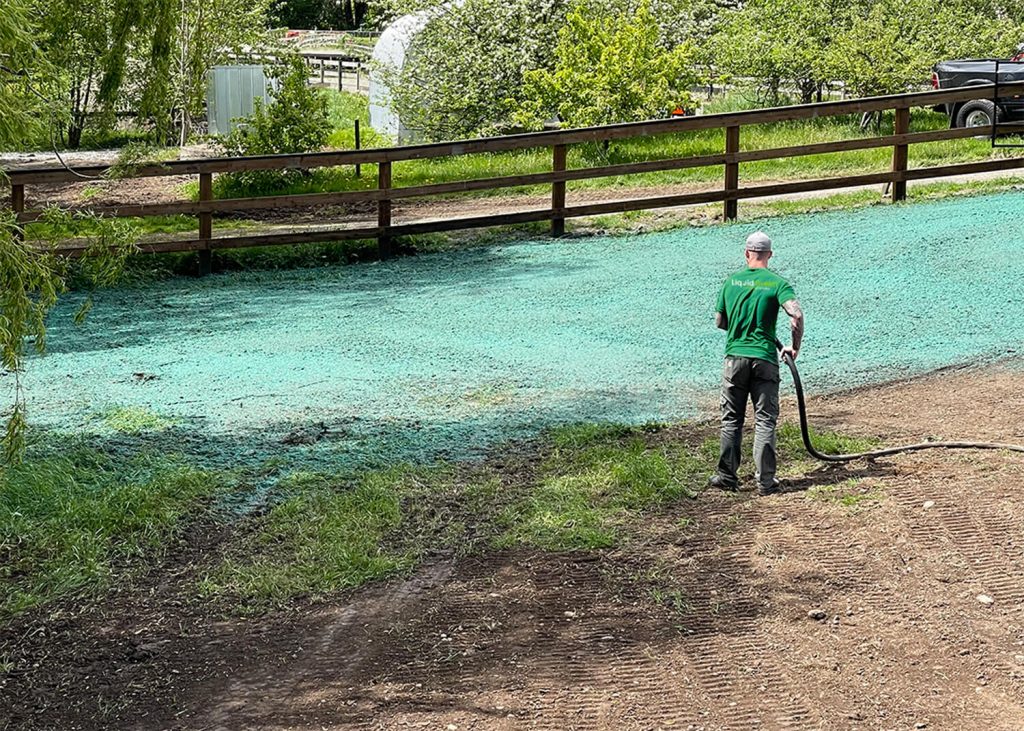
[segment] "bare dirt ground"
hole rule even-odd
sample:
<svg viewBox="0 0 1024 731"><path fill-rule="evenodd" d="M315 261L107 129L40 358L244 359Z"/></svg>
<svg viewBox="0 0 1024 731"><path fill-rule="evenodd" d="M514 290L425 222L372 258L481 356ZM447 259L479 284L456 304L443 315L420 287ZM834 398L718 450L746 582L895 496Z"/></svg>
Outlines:
<svg viewBox="0 0 1024 731"><path fill-rule="evenodd" d="M27 659L0 680L0 728L243 729L1024 729L1024 471L1018 454L928 452L807 474L794 480L785 495L761 498L707 492L630 528L628 541L618 549L592 553L496 552L459 560L437 555L407 580L367 588L329 602L244 621L180 599L227 529L200 528L185 538L160 570L120 589L99 607L77 611L71 606L45 622L30 618L0 633L0 647ZM815 423L895 443L941 436L1024 442L1024 399L1016 372L999 366L955 371L810 401ZM509 481L529 473L529 458L509 458ZM860 499L853 507L821 496L831 487ZM684 431L657 438L690 438Z"/></svg>

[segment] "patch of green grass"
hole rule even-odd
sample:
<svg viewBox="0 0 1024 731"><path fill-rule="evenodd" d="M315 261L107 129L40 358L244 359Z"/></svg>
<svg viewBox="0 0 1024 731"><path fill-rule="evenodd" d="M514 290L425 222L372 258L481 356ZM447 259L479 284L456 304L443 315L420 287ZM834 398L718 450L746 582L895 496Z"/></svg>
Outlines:
<svg viewBox="0 0 1024 731"><path fill-rule="evenodd" d="M821 212L841 209L852 210L885 203L878 188L866 190L857 190L838 193L824 197L787 200L777 200L761 202L754 200L741 202L739 206L740 218L744 220L754 220L765 217Z"/></svg>
<svg viewBox="0 0 1024 731"><path fill-rule="evenodd" d="M612 546L620 539L623 526L644 512L696 494L709 466L703 457L683 445L647 445L642 428L583 424L555 429L549 440L551 450L536 479L510 486L491 467L403 467L365 473L350 481L330 475L308 474L287 478L278 488L282 498L264 514L252 519L223 561L202 580L199 589L203 596L232 597L244 611L280 604L299 597L316 598L409 571L426 554L440 550L464 553L486 546L502 548L526 545L552 550L587 550Z"/></svg>
<svg viewBox="0 0 1024 731"><path fill-rule="evenodd" d="M30 223L25 226L27 240L54 241L95 235L99 232L96 224L88 220L74 220L68 225L60 225L43 221ZM139 236L151 234L169 234L195 231L198 225L194 217L180 215L176 216L130 217L121 220L129 225L134 233Z"/></svg>
<svg viewBox="0 0 1024 731"><path fill-rule="evenodd" d="M413 567L414 556L408 552L388 550L383 544L384 538L401 525L405 472L397 470L366 475L353 487L336 485L323 475L299 475L292 477L283 488L293 493L256 520L256 528L244 545L246 551L238 556L228 558L202 581L199 591L206 595L226 594L257 603L274 602L301 596L316 597L396 574Z"/></svg>
<svg viewBox="0 0 1024 731"><path fill-rule="evenodd" d="M189 467L162 456L141 455L123 462L82 446L47 450L47 456L30 456L24 464L0 470L0 618L8 618L24 610L62 598L96 593L110 583L119 564L158 553L190 517L195 515L222 484L216 476Z"/></svg>
<svg viewBox="0 0 1024 731"><path fill-rule="evenodd" d="M920 183L908 188L908 198L910 202L939 199L955 196L965 196L999 192L1021 187L1021 179L1013 177L1001 177L981 180L957 182L953 181L947 181L927 183Z"/></svg>
<svg viewBox="0 0 1024 731"><path fill-rule="evenodd" d="M212 252L212 264L214 271L257 271L290 270L302 268L377 260L376 241L364 240L313 244L216 250ZM131 285L162 280L173 276L194 275L198 270L198 252L144 255L130 258L126 264L125 271L119 285ZM248 228L248 225L240 224L238 228ZM73 287L76 280L72 279Z"/></svg>
<svg viewBox="0 0 1024 731"><path fill-rule="evenodd" d="M742 516L738 514L729 514L722 522L717 531L719 538L723 539L733 534L742 522Z"/></svg>
<svg viewBox="0 0 1024 731"><path fill-rule="evenodd" d="M238 271L295 269L304 267L343 264L377 259L376 240L358 240L341 242L304 244L291 246L259 247L248 249L226 249L214 251L211 256L213 265L216 271Z"/></svg>
<svg viewBox="0 0 1024 731"><path fill-rule="evenodd" d="M398 187L550 171L550 150L536 149L398 162L393 169L394 185ZM698 131L617 141L606 148L596 143L570 146L568 163L569 169L661 159L720 154L725 144L723 129ZM741 179L748 182L824 177L888 170L891 165L892 149L881 148L747 163L742 166ZM744 150L768 149L875 136L874 130L862 131L856 116L748 126L743 129L741 143ZM376 166L366 165L362 179L353 177L351 167L316 170L308 175L287 177L250 191L231 187L231 178L224 176L218 181L224 195L260 195L362 190L376 186ZM576 181L570 184L571 190L599 189L632 186L661 187L676 184L720 184L724 171L721 166L705 167ZM912 166L927 166L991 158L995 154L985 140L968 139L914 145L911 155ZM353 148L352 119L361 118L364 129L369 129L365 99L351 94L331 92L332 118L336 125L330 145L343 149ZM946 116L926 110L913 110L913 131L935 130L949 126ZM524 186L515 188L459 194L479 197L545 193L549 186ZM367 136L362 147L388 145L384 139ZM878 132L891 135L892 118L889 114Z"/></svg>
<svg viewBox="0 0 1024 731"><path fill-rule="evenodd" d="M887 199L883 198L878 187L866 190L858 190L836 193L828 196L789 200L760 201L756 199L739 203L740 220L756 220L760 218L838 210L852 210L877 205L887 204ZM959 196L976 195L1006 191L1022 185L1019 178L1006 177L982 180L955 182L912 183L907 190L909 203ZM709 219L717 214L719 209L708 207Z"/></svg>
<svg viewBox="0 0 1024 731"><path fill-rule="evenodd" d="M80 198L84 203L94 199L102 192L102 188L96 185L86 185L81 190L79 194Z"/></svg>
<svg viewBox="0 0 1024 731"><path fill-rule="evenodd" d="M529 498L506 509L502 517L509 529L496 543L502 548L523 544L551 550L590 550L610 547L617 542L617 527L613 519L617 511L602 504L604 480L589 474L545 480L533 490Z"/></svg>
<svg viewBox="0 0 1024 731"><path fill-rule="evenodd" d="M622 439L632 430L612 425L577 425L555 431L552 438L555 449L544 465L541 478L525 497L507 507L500 518L506 532L496 541L499 546L530 545L551 550L584 550L610 547L616 543L622 526L645 510L656 508L685 497L694 497L710 466L699 454L682 446L648 446L641 437Z"/></svg>
<svg viewBox="0 0 1024 731"><path fill-rule="evenodd" d="M136 435L146 432L156 432L163 431L175 424L174 420L163 417L145 408L128 406L110 409L102 415L103 423L112 430L119 433L131 435Z"/></svg>
<svg viewBox="0 0 1024 731"><path fill-rule="evenodd" d="M86 128L83 132L80 145L77 149L83 151L117 149L133 144L148 142L152 139L151 133L143 130L129 129L114 129ZM49 125L43 125L41 132L26 140L22 145L16 146L11 150L23 151L52 150L55 144L59 150L70 150L59 138L51 139L49 131Z"/></svg>
<svg viewBox="0 0 1024 731"><path fill-rule="evenodd" d="M597 445L621 438L635 432L635 427L625 426L620 424L596 422L583 422L555 427L549 431L546 437L555 448L561 450L581 449Z"/></svg>
<svg viewBox="0 0 1024 731"><path fill-rule="evenodd" d="M711 438L697 447L663 436L654 436L664 425L575 424L551 430L540 448L544 460L529 471L506 474L493 465L405 466L353 475L304 473L281 477L267 512L243 520L227 550L197 584L199 596L229 600L239 612L257 611L299 598L317 598L410 571L425 556L437 552L462 554L483 548L529 546L547 550L596 550L616 545L638 521L700 491L717 457L717 439ZM0 617L55 599L102 590L120 568L163 548L188 518L202 512L213 494L238 480L227 473L204 473L165 457L144 455L124 460L78 446L70 449L54 449L0 474L0 582L6 591L0 602ZM134 434L167 426L166 419L141 409L118 409L104 414L106 424L119 432ZM659 586L662 602L683 612L685 597L672 595L673 586ZM287 466L271 458L254 473L270 479ZM798 448L797 431L787 427L780 442L786 450ZM861 445L833 434L827 438L845 448ZM738 524L726 519L720 534L724 539ZM679 530L693 528L691 519L679 519Z"/></svg>
<svg viewBox="0 0 1024 731"><path fill-rule="evenodd" d="M327 99L332 130L327 143L328 148L347 150L355 149L355 119L360 120L360 148L387 147L392 143L384 136L379 134L370 126L369 99L366 95L334 90L321 90Z"/></svg>
<svg viewBox="0 0 1024 731"><path fill-rule="evenodd" d="M782 422L777 430L778 476L782 478L800 477L820 464L807 453L803 443L799 423ZM818 431L811 427L810 432L812 442L818 450L826 454L852 453L866 451L877 447L877 440L853 437L832 431ZM752 463L753 435L752 425L747 424L744 431L743 458L739 476L742 483L753 484L754 468ZM718 436L706 438L699 450L700 459L712 471L718 459L720 446Z"/></svg>
<svg viewBox="0 0 1024 731"><path fill-rule="evenodd" d="M354 482L323 474L293 474L278 486L283 498L266 513L251 520L244 537L229 555L200 581L200 595L239 599L242 610L254 610L300 597L317 598L409 571L425 553L443 548L463 552L475 546L474 531L486 525L501 492L501 484L488 474L459 480L451 469L400 467L361 474Z"/></svg>
<svg viewBox="0 0 1024 731"><path fill-rule="evenodd" d="M875 439L853 437L831 431L818 431L810 426L809 433L813 445L822 453L828 455L857 453L867 451L876 447L879 442ZM778 446L780 454L787 456L806 455L799 423L785 422L778 428Z"/></svg>
<svg viewBox="0 0 1024 731"><path fill-rule="evenodd" d="M876 488L869 489L859 488L860 480L852 478L842 483L833 485L818 485L809 489L806 494L807 499L840 505L854 512L858 512L879 502L883 496L880 490Z"/></svg>
<svg viewBox="0 0 1024 731"><path fill-rule="evenodd" d="M654 586L649 589L649 597L657 604L662 605L681 615L689 614L693 608L692 602L681 589L666 588L659 586Z"/></svg>

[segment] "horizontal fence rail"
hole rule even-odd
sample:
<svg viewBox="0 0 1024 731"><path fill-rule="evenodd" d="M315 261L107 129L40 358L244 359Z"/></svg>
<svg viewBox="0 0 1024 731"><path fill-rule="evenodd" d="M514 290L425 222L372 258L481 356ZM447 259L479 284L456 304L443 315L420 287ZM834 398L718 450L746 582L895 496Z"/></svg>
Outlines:
<svg viewBox="0 0 1024 731"><path fill-rule="evenodd" d="M396 236L548 221L555 236L563 234L565 219L696 204L722 203L724 218L735 219L739 200L889 183L894 201L905 200L907 181L1024 168L1024 157L999 157L976 162L910 169L908 148L916 144L988 136L989 128L948 129L922 132L910 132L910 109L992 98L996 86L990 85L738 112L388 148L235 158L172 161L139 167L126 177L199 176L199 200L73 208L105 216L124 217L183 215L196 216L198 237L142 243L138 248L144 252L200 251L200 272L209 270L210 250L376 238L382 255L389 254ZM214 200L213 175L253 171L323 168L367 164L378 165L378 188L369 190ZM402 187L392 186L393 164L406 161L549 147L551 171ZM568 145L716 129L725 130L725 147L722 153L573 169L565 168ZM396 224L392 219L392 202L400 200L525 186L551 186L551 205L537 210ZM377 207L377 225L303 231L292 233L213 236L213 216L257 210L306 208L316 206L362 203ZM567 182L710 166L724 167L723 185L715 190L578 205L566 204ZM742 127L884 111L895 111L894 134L758 150L742 150ZM745 187L740 186L740 166L745 163L890 147L894 150L891 171ZM112 165L82 166L72 171L62 167L13 168L6 171L12 189L11 206L21 224L39 221L45 211L26 207L27 185L66 185L107 175ZM1024 82L998 85L1001 98L1024 94ZM68 256L80 255L87 247L73 241L53 249ZM992 132L1024 134L1024 124L999 124Z"/></svg>

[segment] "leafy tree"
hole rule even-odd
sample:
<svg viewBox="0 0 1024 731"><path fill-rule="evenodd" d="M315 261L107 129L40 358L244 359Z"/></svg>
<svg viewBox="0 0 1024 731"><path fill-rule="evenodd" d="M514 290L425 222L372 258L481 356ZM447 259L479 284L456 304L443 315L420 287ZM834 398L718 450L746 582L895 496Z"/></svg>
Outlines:
<svg viewBox="0 0 1024 731"><path fill-rule="evenodd" d="M515 118L527 127L537 128L554 113L569 126L587 126L665 117L675 106L692 106L691 88L700 82L695 63L695 47L686 42L669 49L660 44L661 31L647 0L643 0L632 14L603 14L584 1L577 2L569 11L565 25L559 30L553 67L525 72L526 100Z"/></svg>
<svg viewBox="0 0 1024 731"><path fill-rule="evenodd" d="M274 0L271 15L275 23L290 28L309 29L351 30L361 28L367 17L371 3L358 0Z"/></svg>
<svg viewBox="0 0 1024 731"><path fill-rule="evenodd" d="M20 231L11 211L5 210L0 217L0 366L14 382L14 396L2 440L4 453L12 459L20 453L25 423L25 406L20 378L28 339L32 338L37 349L45 348L45 316L56 300L59 281L48 261L31 253L20 240ZM33 114L36 108L32 94L30 75L43 61L36 45L27 7L18 0L9 0L4 12L0 14L0 102L4 111L0 118L0 149L16 145L24 132L31 132L38 124Z"/></svg>
<svg viewBox="0 0 1024 731"><path fill-rule="evenodd" d="M133 12L123 14L122 0L96 0L86 5L68 0L35 0L34 10L39 20L41 48L58 72L55 78L59 86L58 97L66 101L66 107L60 110L58 129L61 140L67 146L77 148L89 119L106 102L108 118L116 109L133 37L149 30L140 24L151 22L149 16L140 16ZM103 88L103 100L99 97L101 83Z"/></svg>
<svg viewBox="0 0 1024 731"><path fill-rule="evenodd" d="M265 45L267 15L271 0L179 0L171 65L166 76L152 76L148 84L147 110L152 117L161 121L162 128L173 132L179 144L184 144L195 125L195 121L204 115L208 73L216 65L225 61L229 54L244 56L249 46Z"/></svg>
<svg viewBox="0 0 1024 731"><path fill-rule="evenodd" d="M740 0L649 0L648 7L660 30L660 42L669 49L681 44L690 43L700 46L710 40L721 21L724 11L734 9L741 4ZM640 0L589 0L588 4L592 12L603 15L630 14L636 13L640 5Z"/></svg>
<svg viewBox="0 0 1024 731"><path fill-rule="evenodd" d="M571 0L465 0L461 4L436 0L377 0L374 7L383 19L421 10L430 14L426 27L412 40L403 68L379 70L391 93L392 106L406 127L429 139L448 139L505 132L520 128L524 121L536 125L536 88L527 100L527 73L555 67L560 30L566 25ZM578 10L582 19L634 17L643 5L648 33L667 54L656 57L659 63L687 56L692 65L701 65L701 53L716 25L723 6L730 7L732 0L589 0ZM680 87L699 75L686 69ZM637 64L633 69L642 77L648 72ZM685 48L676 57L670 53L679 46Z"/></svg>
<svg viewBox="0 0 1024 731"><path fill-rule="evenodd" d="M23 231L8 208L0 211L0 376L13 384L11 405L5 414L6 423L0 438L0 451L6 462L17 461L23 452L26 421L26 406L21 382L28 346L42 354L46 344L46 317L65 288L67 268L64 263L24 242ZM46 96L56 72L44 57L35 41L38 31L26 4L20 0L6 0L7 4L0 16L0 126L0 150L17 146L34 135L47 117L38 113L50 104ZM49 224L90 230L95 244L84 261L83 273L87 281L99 287L113 280L132 248L130 232L123 222L104 221L88 216L74 220L67 214L52 210L48 215ZM84 317L88 305L79 312Z"/></svg>
<svg viewBox="0 0 1024 731"><path fill-rule="evenodd" d="M49 66L38 49L33 25L30 20L29 8L25 0L5 0L5 7L0 16L0 111L0 149L13 144L23 136L31 136L39 129L41 100L33 85L45 80L50 73L38 73Z"/></svg>
<svg viewBox="0 0 1024 731"><path fill-rule="evenodd" d="M60 117L59 130L62 141L73 149L80 145L83 132L101 109L107 113L102 123L109 126L119 105L130 53L144 54L165 71L169 57L167 40L171 32L170 0L150 0L134 3L123 0L95 0L85 5L75 0L34 0L35 11L40 21L42 50L58 70L59 98L67 101Z"/></svg>
<svg viewBox="0 0 1024 731"><path fill-rule="evenodd" d="M308 69L300 57L292 56L277 71L279 86L270 104L264 104L262 99L254 99L254 112L242 121L224 141L226 152L232 156L279 154L314 151L325 145L332 129L331 119L327 99L323 92L308 85ZM224 183L241 193L279 188L286 178L303 174L296 171L253 171L233 174Z"/></svg>
<svg viewBox="0 0 1024 731"><path fill-rule="evenodd" d="M803 102L811 102L831 78L829 71L829 58L834 52L833 44L836 35L849 26L852 3L846 0L753 0L726 15L714 40L713 56L718 73L734 78L752 78L767 101L778 104L788 84L795 85Z"/></svg>
<svg viewBox="0 0 1024 731"><path fill-rule="evenodd" d="M1024 29L986 0L876 0L855 10L848 25L836 38L828 65L834 78L845 83L850 92L860 96L904 92L919 88L928 77L932 66L940 60L971 57L1007 56L1024 35Z"/></svg>
<svg viewBox="0 0 1024 731"><path fill-rule="evenodd" d="M392 104L406 128L416 131L428 140L452 139L507 130L511 125L511 117L523 102L523 76L525 71L545 66L550 62L557 34L557 25L564 16L564 0L465 0L464 4L434 8L426 26L413 40L401 69L380 69L390 89Z"/></svg>
<svg viewBox="0 0 1024 731"><path fill-rule="evenodd" d="M259 43L265 32L268 0L94 0L84 5L76 0L33 0L43 31L40 43L47 57L59 71L60 97L67 100L60 129L62 140L71 148L79 147L86 125L111 126L116 112L129 105L150 121L159 140L184 139L192 128L194 118L203 112L207 71L231 52L239 52L247 45Z"/></svg>
<svg viewBox="0 0 1024 731"><path fill-rule="evenodd" d="M132 78L165 78L170 71L176 15L177 0L110 0L112 24L109 28L108 48L100 59L102 74L97 94L98 101L105 113L108 125L122 98L127 72L132 67ZM149 84L145 84L142 91L144 110L151 110L154 104L153 92ZM52 51L60 42L60 37L52 38L47 50ZM80 6L73 0L46 0L50 2L69 3L76 8ZM87 53L83 60L92 64L92 57ZM157 125L164 121L158 117ZM136 66L142 66L140 73Z"/></svg>
<svg viewBox="0 0 1024 731"><path fill-rule="evenodd" d="M712 44L714 63L720 72L741 78L752 78L768 100L777 102L787 86L795 85L803 102L810 102L830 82L844 82L851 93L865 95L900 92L918 88L927 80L931 66L943 59L1005 55L1024 37L1022 3L999 0L761 0L753 0L726 15Z"/></svg>
<svg viewBox="0 0 1024 731"><path fill-rule="evenodd" d="M268 105L258 98L254 100L254 111L225 141L225 147L230 155L260 155L314 151L324 147L331 130L330 115L326 97L317 89L308 85L308 70L302 58L292 56L277 72L279 87Z"/></svg>

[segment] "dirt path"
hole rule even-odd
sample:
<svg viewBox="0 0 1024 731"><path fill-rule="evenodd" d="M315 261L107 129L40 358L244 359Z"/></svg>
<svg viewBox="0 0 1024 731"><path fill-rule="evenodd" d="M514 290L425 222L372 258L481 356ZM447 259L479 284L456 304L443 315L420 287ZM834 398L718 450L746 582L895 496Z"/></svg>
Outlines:
<svg viewBox="0 0 1024 731"><path fill-rule="evenodd" d="M202 606L182 602L176 589L194 577L224 534L189 535L165 567L136 587L126 586L102 607L77 616L69 609L43 626L26 626L0 640L35 659L29 666L0 678L0 728L351 729L888 729L1023 728L1024 716L1024 503L1019 458L1002 454L924 453L806 475L785 495L762 500L711 493L674 506L634 530L624 548L596 553L498 552L458 561L437 557L406 581L368 588L344 599L248 621L218 617ZM1024 438L1019 374L999 367L947 372L899 384L812 400L815 422L896 441L951 436L1019 441ZM855 510L826 497L831 486L860 499Z"/></svg>

